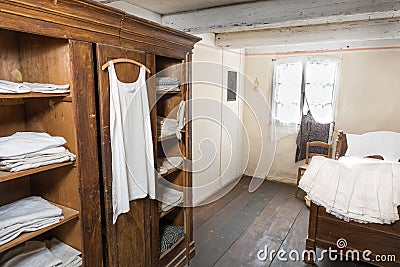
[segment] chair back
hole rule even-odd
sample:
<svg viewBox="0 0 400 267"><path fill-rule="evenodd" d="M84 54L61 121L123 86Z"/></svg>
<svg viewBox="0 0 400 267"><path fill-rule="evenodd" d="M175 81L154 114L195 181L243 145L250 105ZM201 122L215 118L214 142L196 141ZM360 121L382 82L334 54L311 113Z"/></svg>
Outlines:
<svg viewBox="0 0 400 267"><path fill-rule="evenodd" d="M331 158L332 154L332 145L329 144L324 142L318 141L315 141L311 142L307 142L306 147L306 164L309 164L309 159L313 157L314 156L321 156L329 158ZM311 147L316 147L325 148L324 151L326 150L327 151L326 154L316 153L311 153L310 150Z"/></svg>

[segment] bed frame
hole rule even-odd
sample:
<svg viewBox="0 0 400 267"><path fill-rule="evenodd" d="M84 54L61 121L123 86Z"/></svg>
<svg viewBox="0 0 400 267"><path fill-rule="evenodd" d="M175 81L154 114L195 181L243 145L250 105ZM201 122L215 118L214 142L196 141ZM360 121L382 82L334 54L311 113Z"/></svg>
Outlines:
<svg viewBox="0 0 400 267"><path fill-rule="evenodd" d="M395 262L368 262L378 266L400 266L400 220L391 225L369 224L364 224L353 222L346 222L330 214L326 213L325 208L311 203L310 210L308 237L306 241L306 250L315 252L316 248L338 250L339 253L345 255L347 250L358 250L360 253L360 260L362 260L362 252L366 250L372 251L372 255L368 256L372 259L377 255L395 255ZM339 130L336 147L335 160L345 155L347 148L347 143L346 134ZM344 238L347 242L347 246L341 250L337 246L337 241ZM314 260L312 256L306 253L305 262L309 264L313 264ZM400 213L400 205L398 208Z"/></svg>

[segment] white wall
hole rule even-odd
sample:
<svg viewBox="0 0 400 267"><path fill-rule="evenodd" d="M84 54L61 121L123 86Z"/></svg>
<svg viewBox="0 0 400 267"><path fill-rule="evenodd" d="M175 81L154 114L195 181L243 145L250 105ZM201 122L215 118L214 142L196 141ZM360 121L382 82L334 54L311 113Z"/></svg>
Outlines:
<svg viewBox="0 0 400 267"><path fill-rule="evenodd" d="M362 133L379 130L400 131L400 80L399 76L400 64L400 49L377 49L361 51L341 52L317 54L307 54L314 57L319 55L337 57L342 59L340 75L338 105L336 124L336 129L342 129L346 132L353 133ZM296 135L290 135L277 142L275 156L271 170L268 175L274 178L284 178L295 179L298 164L294 163L296 143ZM252 79L257 78L260 82L260 92L270 100L272 80L272 58L286 57L291 55L279 56L265 55L247 55L245 73ZM244 119L247 131L253 135L249 138L252 151L249 163L245 173L251 175L255 172L259 150L258 143L261 137L254 122L251 118L251 114L248 108L245 108ZM246 86L245 91L246 100L251 101L260 96L251 88ZM255 175L262 178L268 174L261 171ZM271 148L270 157L273 153Z"/></svg>
<svg viewBox="0 0 400 267"><path fill-rule="evenodd" d="M234 70L238 72L238 78L243 71L244 57L239 51L227 51L208 44L201 43L196 45L193 54L193 73L192 77L193 83L193 121L192 125L193 129L192 141L193 157L194 162L193 167L194 171L193 176L193 202L197 204L222 188L224 184L228 183L242 174L244 168L241 164L242 132L239 126L243 115L243 104L239 96L236 102L226 102L226 91L225 89L228 70ZM243 97L243 82L239 77L238 88L238 94Z"/></svg>

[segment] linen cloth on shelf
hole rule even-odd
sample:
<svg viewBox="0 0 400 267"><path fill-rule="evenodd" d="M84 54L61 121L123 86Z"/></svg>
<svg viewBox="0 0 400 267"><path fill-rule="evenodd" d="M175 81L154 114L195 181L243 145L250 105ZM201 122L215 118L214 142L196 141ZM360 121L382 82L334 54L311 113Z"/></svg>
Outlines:
<svg viewBox="0 0 400 267"><path fill-rule="evenodd" d="M21 83L18 83L4 80L0 80L0 93L12 94L23 93L27 93L31 92L31 89L27 86Z"/></svg>
<svg viewBox="0 0 400 267"><path fill-rule="evenodd" d="M110 130L112 157L112 190L113 212L113 223L115 224L119 215L130 210L129 201L149 196L154 200L156 191L155 172L153 148L149 106L146 82L146 70L145 66L141 66L138 80L132 83L124 83L118 80L113 63L111 60L108 68L110 85Z"/></svg>
<svg viewBox="0 0 400 267"><path fill-rule="evenodd" d="M15 94L20 94L34 92L50 94L54 94L69 93L70 91L70 86L69 84L61 85L50 84L36 83L31 83L25 82L21 83L17 82L13 82L4 80L0 80L0 93Z"/></svg>
<svg viewBox="0 0 400 267"><path fill-rule="evenodd" d="M63 243L55 238L50 241L46 239L44 242L38 241L28 241L21 245L6 252L0 259L0 267L34 267L38 266L43 267L51 267L55 266L60 267L77 267L82 266L81 252Z"/></svg>
<svg viewBox="0 0 400 267"><path fill-rule="evenodd" d="M33 232L49 226L57 223L64 217L60 216L56 216L58 217L51 218L35 219L25 223L21 223L13 225L4 229L5 230L0 233L0 244L3 243L7 243L11 241L20 235L21 233L26 232Z"/></svg>
<svg viewBox="0 0 400 267"><path fill-rule="evenodd" d="M157 116L158 130L158 135L162 137L176 134L178 125L178 121L175 119L168 118L164 118L159 116Z"/></svg>
<svg viewBox="0 0 400 267"><path fill-rule="evenodd" d="M186 103L185 101L181 101L179 105L178 111L177 113L177 117L178 125L176 133L177 134L177 138L180 140L182 139L182 135L181 131L184 129L186 122L185 116L186 114Z"/></svg>
<svg viewBox="0 0 400 267"><path fill-rule="evenodd" d="M81 266L82 264L81 252L77 250L62 242L55 238L51 239L53 240L46 240L45 242L47 247L50 251L53 254L62 261L62 266L65 267Z"/></svg>
<svg viewBox="0 0 400 267"><path fill-rule="evenodd" d="M341 157L339 161L328 159L324 157L317 156L312 158L311 162L300 181L299 187L303 189L314 203L325 207L327 212L347 221L351 220L363 223L369 223L390 224L400 219L397 208L400 203L400 163L394 162L389 162L373 159L366 159L350 157Z"/></svg>
<svg viewBox="0 0 400 267"><path fill-rule="evenodd" d="M18 132L10 136L0 138L0 170L14 172L41 167L42 166L71 161L75 161L75 155L71 153L63 146L67 141L62 137L53 137L46 133L26 132Z"/></svg>
<svg viewBox="0 0 400 267"><path fill-rule="evenodd" d="M62 266L62 261L54 255L48 250L43 242L37 241L28 241L28 242L9 251L4 254L0 261L0 266L3 267L37 267L35 266L45 267Z"/></svg>
<svg viewBox="0 0 400 267"><path fill-rule="evenodd" d="M0 161L0 170L4 170L12 172L16 172L48 165L70 161L75 161L75 155L71 153L67 150L67 151L60 153L46 155L42 155L31 157L29 157L22 159L4 160Z"/></svg>
<svg viewBox="0 0 400 267"><path fill-rule="evenodd" d="M156 90L159 91L180 91L180 83L178 79L171 77L160 77L156 79Z"/></svg>
<svg viewBox="0 0 400 267"><path fill-rule="evenodd" d="M161 158L157 159L157 169L159 173L160 174L162 175L167 173L168 171L172 169L180 166L183 162L183 158L181 157L170 157L166 158Z"/></svg>
<svg viewBox="0 0 400 267"><path fill-rule="evenodd" d="M0 207L0 245L7 243L23 232L35 231L59 222L63 218L61 209L38 196L32 196Z"/></svg>
<svg viewBox="0 0 400 267"><path fill-rule="evenodd" d="M23 156L32 153L38 152L46 149L55 148L64 145L67 141L62 137L53 137L46 133L28 132L19 132L7 137L0 137L0 159L7 159L11 157L19 156Z"/></svg>
<svg viewBox="0 0 400 267"><path fill-rule="evenodd" d="M61 85L50 84L36 83L32 83L24 82L23 84L30 88L32 92L42 93L49 94L56 94L69 93L70 91L70 86L69 84Z"/></svg>
<svg viewBox="0 0 400 267"><path fill-rule="evenodd" d="M159 179L158 185L157 198L161 203L161 210L163 211L167 211L183 203L184 199L184 195L182 191L178 191L180 190L179 186L174 185L162 179Z"/></svg>

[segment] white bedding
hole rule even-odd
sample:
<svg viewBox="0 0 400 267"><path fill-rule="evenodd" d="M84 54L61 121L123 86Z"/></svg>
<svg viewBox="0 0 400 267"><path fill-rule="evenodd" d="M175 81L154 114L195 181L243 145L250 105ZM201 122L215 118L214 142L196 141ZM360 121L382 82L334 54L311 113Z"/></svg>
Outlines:
<svg viewBox="0 0 400 267"><path fill-rule="evenodd" d="M302 177L299 185L308 195L313 202L317 204L325 207L327 212L347 221L352 220L363 223L371 223L390 224L400 219L397 208L400 203L400 163L380 160L349 157L343 157L338 161L321 157L313 157L311 163Z"/></svg>

